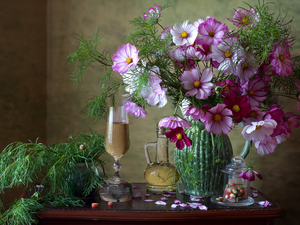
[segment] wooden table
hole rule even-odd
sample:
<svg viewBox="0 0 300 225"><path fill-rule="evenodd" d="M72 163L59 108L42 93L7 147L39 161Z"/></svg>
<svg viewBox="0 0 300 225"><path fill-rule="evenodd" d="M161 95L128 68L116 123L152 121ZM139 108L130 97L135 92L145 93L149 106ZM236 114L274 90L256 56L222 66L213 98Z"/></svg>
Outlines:
<svg viewBox="0 0 300 225"><path fill-rule="evenodd" d="M198 209L188 209L182 208L172 209L170 204L173 204L174 198L169 198L166 206L161 206L157 205L153 202L143 202L144 197L144 193L151 193L150 198L156 200L160 199L162 195L156 195L151 192L147 192L144 183L134 184L139 185L139 189L134 189L134 193L142 191L143 195L142 198L136 198L129 202L121 203L114 203L112 207L108 206L107 202L94 199L89 199L84 207L62 208L56 208L49 206L43 211L37 212L40 219L40 224L111 224L156 224L169 224L176 225L195 224L200 225L208 224L229 225L238 224L247 225L251 224L260 225L266 225L273 224L274 218L283 217L283 210L274 202L262 193L258 191L258 197L254 198L255 202L253 205L242 207L226 207L214 204L210 202L210 198L205 198L202 203L208 207L208 211L201 211ZM273 205L265 208L255 203L263 200L268 200ZM95 209L91 208L91 202L99 201L99 207ZM189 200L189 196L183 195L184 200ZM31 196L28 191L25 197Z"/></svg>

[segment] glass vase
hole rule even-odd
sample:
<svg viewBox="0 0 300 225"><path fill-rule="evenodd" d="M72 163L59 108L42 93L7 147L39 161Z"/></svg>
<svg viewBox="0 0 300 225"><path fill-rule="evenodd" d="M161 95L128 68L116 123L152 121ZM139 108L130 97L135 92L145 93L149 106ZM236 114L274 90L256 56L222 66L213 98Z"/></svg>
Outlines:
<svg viewBox="0 0 300 225"><path fill-rule="evenodd" d="M216 135L206 131L203 123L199 121L191 121L191 127L185 131L188 138L189 138L193 141L192 146L189 147L185 146L183 150L180 150L175 147L174 156L175 163L184 189L184 193L188 195L206 196L207 197L222 193L223 192L224 174L221 170L228 164L230 163L233 153L232 146L229 137L226 135Z"/></svg>

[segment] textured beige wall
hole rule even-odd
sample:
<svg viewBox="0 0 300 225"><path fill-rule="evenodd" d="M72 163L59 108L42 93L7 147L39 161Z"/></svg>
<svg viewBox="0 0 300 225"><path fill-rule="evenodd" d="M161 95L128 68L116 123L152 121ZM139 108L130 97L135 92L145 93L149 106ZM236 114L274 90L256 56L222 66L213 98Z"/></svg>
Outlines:
<svg viewBox="0 0 300 225"><path fill-rule="evenodd" d="M12 1L0 1L0 29L1 33L0 38L0 151L10 143L17 141L28 142L29 139L35 141L39 136L41 142L46 142L46 118L47 114L46 109L47 102L46 97L46 74L46 53L47 45L46 14L47 1L31 0L26 1L20 0ZM4 195L0 195L5 205L6 204L18 198L22 189L21 188L8 191Z"/></svg>
<svg viewBox="0 0 300 225"><path fill-rule="evenodd" d="M99 65L95 65L86 72L84 80L80 85L73 87L72 82L68 80L68 76L71 72L71 67L65 63L66 56L76 50L71 44L74 40L75 34L84 31L86 35L91 35L96 28L103 26L101 34L108 38L103 43L102 47L113 53L117 51L118 46L124 43L125 37L130 33L130 26L128 22L136 16L140 16L142 11L146 11L155 4L162 5L167 3L172 6L166 10L162 24L164 26L171 26L178 22L182 22L187 19L193 21L199 18L204 18L208 15L213 16L218 20L228 23L226 19L233 16L234 8L245 6L242 1L234 0L223 1L219 0L191 0L187 1L169 0L160 0L156 1L146 0L90 0L86 1L76 0L53 0L48 2L48 23L49 27L48 40L48 122L48 142L57 141L63 141L70 133L84 132L90 129L104 132L104 123L93 124L93 121L88 119L79 113L85 104L86 99L101 92L98 80L103 72ZM282 206L286 214L284 218L277 220L277 224L299 224L295 221L300 220L299 209L300 196L297 191L300 184L299 175L300 169L299 165L300 159L299 148L300 142L299 138L300 130L293 129L293 133L287 141L280 145L273 154L265 157L258 157L253 149L252 157L253 165L265 178L261 181L256 181L251 184L266 194ZM130 117L131 146L129 151L121 160L123 167L120 174L123 178L133 182L144 182L143 171L146 166L146 161L144 156L143 147L146 142L155 140L155 131L156 123L163 117L171 114L173 109L170 105L159 110L155 107L147 108L148 114L147 119L134 119ZM300 36L299 22L300 4L299 0L274 0L275 4L270 5L277 13L279 8L283 15L288 13L287 19L295 18L291 26L294 36ZM235 129L230 135L235 152L242 150L243 140L239 129ZM296 104L283 98L282 103L290 110L294 110ZM111 156L106 156L108 173L112 175L112 160ZM294 44L294 53L300 54L300 40ZM256 0L246 1L251 4L257 4ZM169 152L172 154L173 144Z"/></svg>

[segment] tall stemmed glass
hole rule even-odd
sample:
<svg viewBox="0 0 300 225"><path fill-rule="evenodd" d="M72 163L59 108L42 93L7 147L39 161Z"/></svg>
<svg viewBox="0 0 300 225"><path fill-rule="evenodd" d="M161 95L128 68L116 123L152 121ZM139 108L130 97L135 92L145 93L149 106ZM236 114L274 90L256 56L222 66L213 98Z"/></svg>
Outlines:
<svg viewBox="0 0 300 225"><path fill-rule="evenodd" d="M126 181L120 178L119 172L121 168L120 160L123 155L128 151L130 145L129 132L129 123L127 111L126 111L124 106L119 106L117 107L109 107L108 110L106 129L106 134L105 141L106 151L112 156L113 156L115 161L113 166L115 173L113 177L106 181L106 182L100 190L100 196L102 200L114 202L124 202L132 200L132 185Z"/></svg>

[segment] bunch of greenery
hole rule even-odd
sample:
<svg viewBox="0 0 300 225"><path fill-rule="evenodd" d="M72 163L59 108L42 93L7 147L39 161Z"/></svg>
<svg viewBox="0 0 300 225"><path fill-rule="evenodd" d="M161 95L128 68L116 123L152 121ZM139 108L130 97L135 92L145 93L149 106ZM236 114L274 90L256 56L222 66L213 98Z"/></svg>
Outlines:
<svg viewBox="0 0 300 225"><path fill-rule="evenodd" d="M36 142L31 142L27 143L19 142L11 143L4 149L0 155L1 164L0 165L0 193L4 193L5 190L20 186L26 189L32 189L34 193L30 198L25 198L15 201L11 207L1 215L0 224L31 224L37 222L35 215L38 210L42 210L46 204L50 203L54 206L84 206L84 201L74 195L73 179L77 169L76 164L83 163L89 168L89 173L82 189L82 195L87 196L97 187L102 185L103 180L103 176L99 176L99 170L104 171L104 162L99 158L105 151L105 136L96 133L88 133L80 134L75 137L69 136L67 143L55 143L48 145Z"/></svg>

